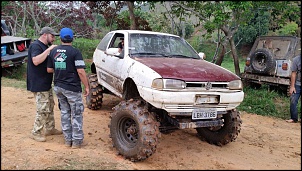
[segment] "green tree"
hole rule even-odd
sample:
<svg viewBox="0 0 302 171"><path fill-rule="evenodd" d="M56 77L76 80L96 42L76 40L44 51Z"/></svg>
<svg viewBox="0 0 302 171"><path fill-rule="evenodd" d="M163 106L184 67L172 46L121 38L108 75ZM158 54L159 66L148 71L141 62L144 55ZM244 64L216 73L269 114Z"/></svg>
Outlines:
<svg viewBox="0 0 302 171"><path fill-rule="evenodd" d="M172 1L173 7L172 5L171 11L178 16L189 16L194 15L198 17L202 26L207 30L207 36L210 36L216 30L219 34L221 29L223 36L218 36L219 40L218 39L219 44L223 46L228 43L233 57L235 72L238 75L240 75L239 61L238 55L235 44L234 37L235 33L238 31L239 27L246 25L253 17L254 19L253 12L254 10L260 8L265 8L269 12L270 16L277 24L281 24L286 22L291 15L292 20L296 20L299 18L299 14L294 14L300 8L296 4L299 2L295 1L295 3L288 1L223 1ZM223 58L224 54L219 57Z"/></svg>
<svg viewBox="0 0 302 171"><path fill-rule="evenodd" d="M258 10L254 10L254 14L253 12L254 17L244 25L240 26L238 30L235 34L235 39L234 37L235 42L239 42L240 40L240 44L253 44L253 43L257 37L263 35L267 35L269 31L269 23L270 17L268 12L261 12Z"/></svg>
<svg viewBox="0 0 302 171"><path fill-rule="evenodd" d="M148 23L145 19L140 16L135 15L135 11L141 8L139 7L147 2L145 1L82 1L84 2L88 5L92 12L100 14L105 18L107 27L108 26L110 26L110 30L112 29L112 25L116 24L118 29L131 29L135 30L138 29L149 30ZM119 14L121 11L126 5L128 8L128 15L129 19L126 20L129 22L126 22L127 26L126 26L124 21L123 20L119 20Z"/></svg>
<svg viewBox="0 0 302 171"><path fill-rule="evenodd" d="M298 36L298 24L294 22L291 22L287 24L281 28L282 29L277 30L278 35L283 36Z"/></svg>
<svg viewBox="0 0 302 171"><path fill-rule="evenodd" d="M1 6L1 18L9 22L13 35L27 36L28 30L32 30L28 33L36 35L37 36L42 27L47 26L53 27L55 30L59 31L63 27L68 27L72 28L77 35L82 35L82 36L90 38L92 33L92 28L89 24L92 20L92 16L90 12L85 4L79 1L9 1L5 6Z"/></svg>

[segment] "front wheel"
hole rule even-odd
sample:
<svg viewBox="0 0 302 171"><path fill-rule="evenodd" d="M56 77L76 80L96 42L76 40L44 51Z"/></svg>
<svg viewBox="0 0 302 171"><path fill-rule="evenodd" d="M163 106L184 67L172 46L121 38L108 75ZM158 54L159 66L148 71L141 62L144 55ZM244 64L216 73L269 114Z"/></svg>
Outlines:
<svg viewBox="0 0 302 171"><path fill-rule="evenodd" d="M223 115L223 125L218 127L214 127L196 128L198 135L201 139L206 141L211 144L214 144L220 146L227 144L235 140L240 132L241 128L242 120L241 120L239 112L235 110L233 110L228 112L228 113Z"/></svg>
<svg viewBox="0 0 302 171"><path fill-rule="evenodd" d="M115 108L114 106L114 111L111 116L111 121L109 126L110 130L110 136L112 140L113 145L121 155L130 160L134 162L143 160L149 157L156 151L156 147L160 136L159 128L159 124L156 120L154 112L149 112L146 102L142 100L135 100L131 99L129 100L120 102Z"/></svg>

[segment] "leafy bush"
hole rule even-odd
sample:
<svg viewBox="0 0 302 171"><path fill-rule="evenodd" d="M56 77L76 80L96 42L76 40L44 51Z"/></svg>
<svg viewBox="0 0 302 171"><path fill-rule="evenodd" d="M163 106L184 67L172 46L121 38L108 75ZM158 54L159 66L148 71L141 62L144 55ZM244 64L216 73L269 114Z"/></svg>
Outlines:
<svg viewBox="0 0 302 171"><path fill-rule="evenodd" d="M281 36L298 36L297 34L298 30L298 26L295 22L291 22L287 24L281 28L282 29L277 30L277 34Z"/></svg>
<svg viewBox="0 0 302 171"><path fill-rule="evenodd" d="M92 39L80 38L76 38L75 40L74 38L73 45L74 47L80 50L82 54L84 59L92 59L94 51L95 51L95 49L100 41L99 39Z"/></svg>

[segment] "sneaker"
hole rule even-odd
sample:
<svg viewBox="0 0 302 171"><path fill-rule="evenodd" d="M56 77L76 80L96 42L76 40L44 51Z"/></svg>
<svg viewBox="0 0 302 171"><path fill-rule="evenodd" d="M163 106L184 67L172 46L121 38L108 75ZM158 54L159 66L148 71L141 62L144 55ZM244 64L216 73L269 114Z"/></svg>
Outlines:
<svg viewBox="0 0 302 171"><path fill-rule="evenodd" d="M288 119L290 120L286 120L286 122L290 123L294 123L298 122L292 119Z"/></svg>
<svg viewBox="0 0 302 171"><path fill-rule="evenodd" d="M81 148L81 144L72 144L72 148L75 149Z"/></svg>
<svg viewBox="0 0 302 171"><path fill-rule="evenodd" d="M80 144L74 143L72 143L72 148L74 149L78 149L87 145L88 144L84 142Z"/></svg>
<svg viewBox="0 0 302 171"><path fill-rule="evenodd" d="M46 140L45 136L44 136L40 134L33 134L33 132L30 136L30 138L31 138L39 142L45 142Z"/></svg>
<svg viewBox="0 0 302 171"><path fill-rule="evenodd" d="M67 147L71 147L72 145L72 141L65 141L64 145Z"/></svg>
<svg viewBox="0 0 302 171"><path fill-rule="evenodd" d="M54 128L55 129L53 129L49 131L47 131L45 132L45 136L54 135L58 135L62 134L62 131L60 131Z"/></svg>

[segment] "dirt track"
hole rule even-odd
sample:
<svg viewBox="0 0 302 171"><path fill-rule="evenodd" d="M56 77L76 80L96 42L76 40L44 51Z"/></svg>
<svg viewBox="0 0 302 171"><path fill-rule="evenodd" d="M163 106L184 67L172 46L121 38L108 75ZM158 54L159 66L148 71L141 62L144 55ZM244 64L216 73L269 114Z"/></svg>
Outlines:
<svg viewBox="0 0 302 171"><path fill-rule="evenodd" d="M29 138L35 115L35 107L32 93L19 89L7 87L1 87L1 170L48 169L89 169L94 170L98 169L115 170L169 170L173 169L180 170L285 170L301 170L301 123L290 124L280 119L276 119L242 112L241 118L243 119L242 129L236 141L222 147L215 146L199 140L194 129L184 130L178 130L169 134L162 134L157 150L151 157L144 161L133 163L116 154L111 145L108 126L110 113L112 107L119 103L119 99L110 95L104 95L103 109L95 111L85 108L84 117L84 128L85 140L89 144L81 149L74 149L68 148L63 145L64 141L63 135L56 135L47 137L47 142L37 142ZM56 104L55 111L56 127L60 129L60 117L58 108Z"/></svg>

